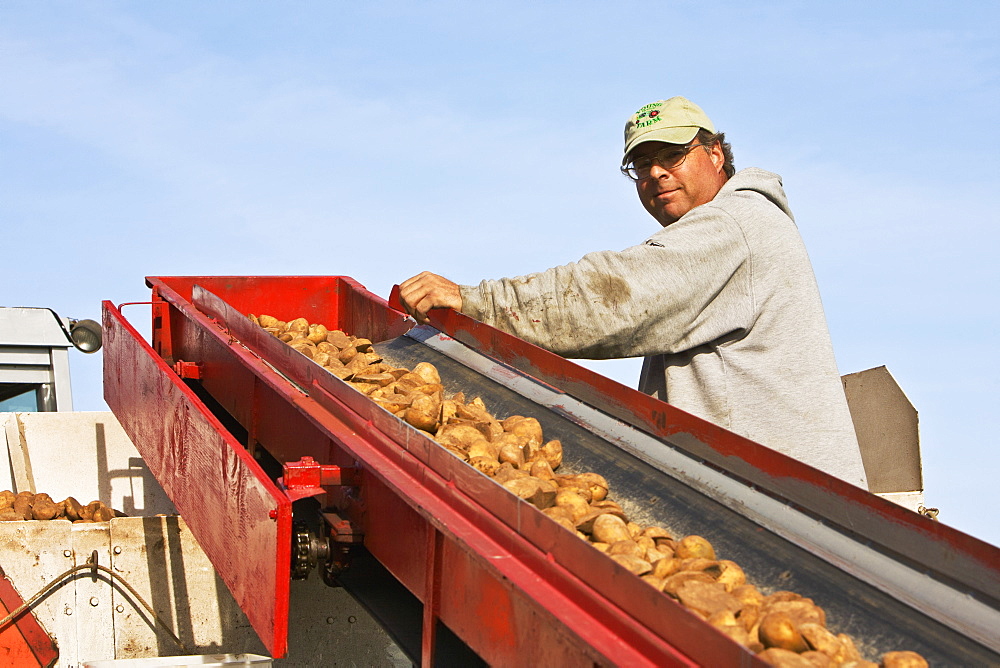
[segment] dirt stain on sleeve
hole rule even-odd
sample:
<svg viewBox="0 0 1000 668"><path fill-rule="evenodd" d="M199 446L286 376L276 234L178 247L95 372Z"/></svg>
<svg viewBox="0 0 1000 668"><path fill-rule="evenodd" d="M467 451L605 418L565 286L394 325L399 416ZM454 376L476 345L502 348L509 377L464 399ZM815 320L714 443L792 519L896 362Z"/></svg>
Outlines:
<svg viewBox="0 0 1000 668"><path fill-rule="evenodd" d="M587 287L607 308L612 308L629 300L631 296L631 291L627 283L621 278L597 272L587 272Z"/></svg>

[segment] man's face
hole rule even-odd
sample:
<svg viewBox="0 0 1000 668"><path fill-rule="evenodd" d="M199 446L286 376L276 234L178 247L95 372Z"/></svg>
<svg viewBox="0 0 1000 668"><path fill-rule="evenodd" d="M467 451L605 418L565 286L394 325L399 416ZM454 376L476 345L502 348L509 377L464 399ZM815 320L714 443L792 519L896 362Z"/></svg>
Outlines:
<svg viewBox="0 0 1000 668"><path fill-rule="evenodd" d="M724 156L720 144L716 142L708 148L698 147L691 150L679 166L667 169L655 162L651 166L649 176L636 182L637 192L644 207L662 226L666 227L697 206L712 201L727 179L723 170ZM629 156L633 160L651 156L674 145L661 142L646 142L635 148Z"/></svg>

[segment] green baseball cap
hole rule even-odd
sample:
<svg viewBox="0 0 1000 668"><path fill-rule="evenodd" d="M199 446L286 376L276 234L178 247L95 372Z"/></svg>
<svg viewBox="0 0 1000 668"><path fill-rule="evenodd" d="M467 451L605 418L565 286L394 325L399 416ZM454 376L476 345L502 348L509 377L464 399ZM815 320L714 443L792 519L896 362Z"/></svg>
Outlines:
<svg viewBox="0 0 1000 668"><path fill-rule="evenodd" d="M630 151L641 143L654 141L678 144L686 144L692 140L701 128L715 134L714 125L702 109L684 97L676 96L666 100L661 100L645 105L632 115L626 124L624 133L625 143L623 165Z"/></svg>

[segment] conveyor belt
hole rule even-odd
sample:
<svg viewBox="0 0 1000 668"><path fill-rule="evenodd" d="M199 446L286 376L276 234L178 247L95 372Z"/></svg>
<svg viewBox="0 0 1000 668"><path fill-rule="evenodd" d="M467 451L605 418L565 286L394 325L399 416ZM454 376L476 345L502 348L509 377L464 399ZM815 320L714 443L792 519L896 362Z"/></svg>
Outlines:
<svg viewBox="0 0 1000 668"><path fill-rule="evenodd" d="M500 419L514 414L536 417L542 425L546 438L559 438L564 446L563 473L598 472L608 480L612 497L620 503L633 522L666 527L677 536L700 534L714 544L718 557L735 561L745 570L749 581L766 594L783 589L811 598L826 611L829 630L850 635L868 660L878 661L883 652L906 649L920 652L934 666L1000 665L1000 655L884 593L685 484L618 445L592 433L588 428L544 405L526 397L421 342L431 338L418 332L376 344L375 349L392 365L411 368L423 360L437 366L447 393L463 391L468 398L481 395L489 411ZM634 431L634 427L618 422L621 432Z"/></svg>
<svg viewBox="0 0 1000 668"><path fill-rule="evenodd" d="M153 289L153 343L149 347L113 306L105 302L105 396L272 653L281 656L286 642L292 494L276 486L250 455L264 447L279 463L342 468L346 481L328 483L325 505L350 522L371 555L422 603L421 662L433 662L436 628L442 622L488 663L522 663L519 647L530 646L539 665L760 665L752 654L562 528L339 379L244 318L250 311L317 322L377 341L378 351L399 367L429 361L438 366L448 391L482 396L494 415L530 414L565 445L565 470L600 472L611 485L612 495L638 524L661 524L677 534L699 533L712 541L720 557L737 561L762 592L789 590L811 598L826 611L829 628L851 635L869 660L891 650L917 650L935 665L1000 665L1000 551L777 453L452 311L431 312L432 326L419 326L346 277L156 277L147 280ZM181 379L193 379L247 433L245 442L234 438Z"/></svg>

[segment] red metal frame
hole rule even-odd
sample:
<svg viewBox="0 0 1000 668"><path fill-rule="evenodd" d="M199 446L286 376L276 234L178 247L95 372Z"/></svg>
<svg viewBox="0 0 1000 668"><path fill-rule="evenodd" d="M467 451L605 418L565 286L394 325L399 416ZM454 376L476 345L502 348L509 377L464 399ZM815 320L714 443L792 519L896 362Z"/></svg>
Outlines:
<svg viewBox="0 0 1000 668"><path fill-rule="evenodd" d="M224 307L287 318L301 316L367 335L374 340L396 337L413 324L348 278L309 279L317 297L302 294L303 279L246 279L246 286L232 278L148 279L160 310L155 315L153 345L146 354L156 355L159 372L170 362L182 359L200 364L202 387L222 404L252 435L282 462L309 456L325 465L358 466L360 498L351 498L338 487L327 500L362 530L368 550L425 604L424 663L433 660L433 622L438 618L490 663L522 663L526 646L541 663L560 665L629 663L635 665L758 664L751 654L526 504L333 377L235 313L206 315L188 300L198 301L196 284L221 293ZM142 416L152 430L163 424L146 410L124 405L113 382L106 391L112 409ZM261 634L272 653L278 656L280 627L276 613ZM216 528L195 507L187 523ZM127 430L145 456L142 431L129 424ZM244 563L275 559L242 549ZM218 561L206 548L220 573L234 565ZM184 446L193 453L200 447L196 438ZM243 292L261 288L251 300ZM206 479L203 484L219 485L222 481Z"/></svg>
<svg viewBox="0 0 1000 668"><path fill-rule="evenodd" d="M249 452L262 445L281 463L313 458L282 500L319 493L323 471L352 470L357 492L345 487L326 488L326 502L362 531L367 549L425 604L423 663L433 661L435 621L439 619L491 664L523 663L522 647L532 647L532 661L540 664L763 665L750 653L506 491L246 319L242 313L266 313L285 319L301 316L379 341L397 337L414 324L384 301L345 277L148 277L153 293L153 345L114 343L106 353L106 398L146 459L149 448L159 468L150 467L169 493L198 486L226 489L266 478L247 451L214 421L215 433L192 433L170 419L166 438L160 409L153 406L165 383L184 395L194 414L206 410L170 367L183 361L178 373L197 368L201 387L247 430ZM864 526L864 538L934 568L946 576L995 592L999 580L996 548L909 512L793 460L452 311L431 311L432 324L452 337L658 437L691 434L682 447L706 461L853 532ZM242 564L205 549L228 585L245 586L249 570L263 568L279 579L291 539L282 544L283 529L267 536L277 553L239 548ZM187 488L174 482L175 449L198 459L221 448L239 451L231 476L209 471ZM259 614L255 627L274 656L284 652L287 600L277 586L273 608ZM226 531L200 508L176 503L201 543L200 526L210 545L226 544ZM117 336L138 336L108 303L104 322ZM233 516L240 525L258 520L244 513ZM124 370L130 382L107 381ZM130 362L129 355L152 357L153 361ZM256 600L259 610L271 602Z"/></svg>

